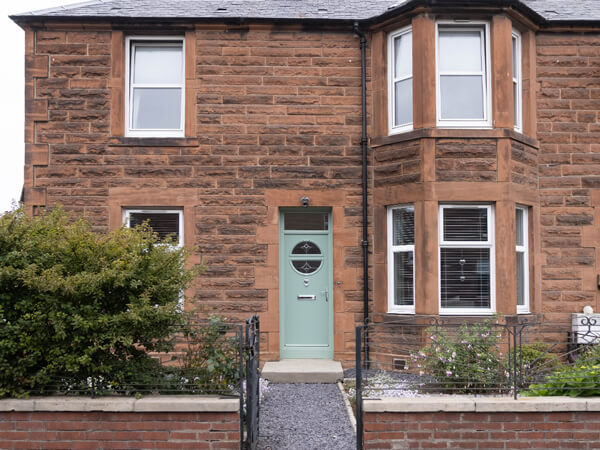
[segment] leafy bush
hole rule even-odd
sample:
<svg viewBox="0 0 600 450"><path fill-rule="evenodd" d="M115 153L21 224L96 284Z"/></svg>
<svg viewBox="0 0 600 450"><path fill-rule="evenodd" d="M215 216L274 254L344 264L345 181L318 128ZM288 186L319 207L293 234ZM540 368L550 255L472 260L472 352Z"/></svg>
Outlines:
<svg viewBox="0 0 600 450"><path fill-rule="evenodd" d="M239 384L239 361L240 354L239 343L239 337L234 334L228 333L230 329L225 318L217 315L210 315L207 326L197 327L185 326L184 331L187 344L181 359L183 372L193 374L193 383L200 388L210 387L211 391L220 392L226 392Z"/></svg>
<svg viewBox="0 0 600 450"><path fill-rule="evenodd" d="M0 216L0 396L24 396L31 392L43 392L48 386L70 380L102 388L120 384L141 367L149 374L157 363L146 353L150 351L168 351L171 347L170 336L174 328L181 324L182 316L178 309L179 294L193 278L193 271L185 268L185 252L160 243L157 236L146 226L136 229L120 229L108 234L93 233L88 224L82 220L71 222L64 211L57 209L36 218L28 218L21 209Z"/></svg>
<svg viewBox="0 0 600 450"><path fill-rule="evenodd" d="M434 384L438 385L440 390L468 394L495 391L506 389L508 373L503 363L503 355L498 350L498 343L501 336L498 331L494 329L493 319L477 324L463 324L456 331L455 335L450 335L447 328L439 327L431 327L426 330L431 342L419 351L412 354L411 359L422 375L431 376Z"/></svg>
<svg viewBox="0 0 600 450"><path fill-rule="evenodd" d="M526 385L561 367L562 363L558 355L551 353L549 346L542 342L536 342L529 344L522 344L516 351L517 374L521 383ZM512 361L509 361L510 355L507 355L506 364L507 367L512 367Z"/></svg>
<svg viewBox="0 0 600 450"><path fill-rule="evenodd" d="M572 366L559 366L556 370L546 377L542 383L535 383L530 385L528 391L523 394L530 396L562 396L579 397L596 396L600 395L600 345L594 345L590 348L585 350L576 364Z"/></svg>

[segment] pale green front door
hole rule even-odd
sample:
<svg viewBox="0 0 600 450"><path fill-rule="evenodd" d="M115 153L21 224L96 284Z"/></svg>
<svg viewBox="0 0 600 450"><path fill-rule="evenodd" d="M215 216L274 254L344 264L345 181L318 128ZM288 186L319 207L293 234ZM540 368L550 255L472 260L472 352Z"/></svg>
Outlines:
<svg viewBox="0 0 600 450"><path fill-rule="evenodd" d="M320 209L303 208L299 210L290 209L282 210L280 214L280 335L280 344L281 358L333 358L333 313L330 217L330 212Z"/></svg>

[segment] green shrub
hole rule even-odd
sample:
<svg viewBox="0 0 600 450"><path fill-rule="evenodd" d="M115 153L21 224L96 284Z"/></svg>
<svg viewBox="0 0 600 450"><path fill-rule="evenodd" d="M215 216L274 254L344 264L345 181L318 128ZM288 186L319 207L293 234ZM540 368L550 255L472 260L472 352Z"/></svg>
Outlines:
<svg viewBox="0 0 600 450"><path fill-rule="evenodd" d="M193 374L193 384L200 389L210 387L210 391L226 393L239 384L239 359L240 355L239 342L239 337L232 333L224 317L210 314L208 324L201 327L183 327L187 345L180 363L184 373Z"/></svg>
<svg viewBox="0 0 600 450"><path fill-rule="evenodd" d="M498 344L501 337L498 330L493 327L493 318L478 324L463 324L456 331L456 335L450 335L447 328L441 327L431 327L426 330L431 342L420 350L411 355L412 362L419 370L421 375L426 375L432 378L431 384L436 385L443 391L468 394L496 391L506 389L508 373L503 361L504 357L498 349Z"/></svg>
<svg viewBox="0 0 600 450"><path fill-rule="evenodd" d="M551 353L549 346L542 342L536 342L529 344L522 344L516 351L516 362L517 372L521 385L526 385L540 378L561 367L562 363L558 355ZM510 355L507 355L505 366L512 367L513 362L508 359Z"/></svg>
<svg viewBox="0 0 600 450"><path fill-rule="evenodd" d="M558 366L550 375L546 376L542 383L535 383L530 385L528 391L523 395L534 396L562 396L579 397L596 396L600 395L600 345L593 345L585 350L576 364L572 366Z"/></svg>
<svg viewBox="0 0 600 450"><path fill-rule="evenodd" d="M24 396L32 392L42 392L56 382L66 384L68 380L104 388L123 383L135 368L141 367L151 373L156 364L145 352L170 350L171 344L169 337L183 318L177 307L180 293L192 279L194 271L185 269L185 252L160 243L157 236L147 226L136 229L120 229L108 234L93 233L89 225L81 220L72 222L60 208L36 218L28 218L21 209L0 216L0 396Z"/></svg>

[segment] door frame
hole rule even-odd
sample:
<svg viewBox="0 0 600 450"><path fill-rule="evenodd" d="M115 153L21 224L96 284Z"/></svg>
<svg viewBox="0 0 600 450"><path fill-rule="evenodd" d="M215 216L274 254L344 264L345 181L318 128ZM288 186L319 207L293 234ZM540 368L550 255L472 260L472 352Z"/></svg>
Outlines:
<svg viewBox="0 0 600 450"><path fill-rule="evenodd" d="M285 325L285 274L283 269L287 261L285 253L285 235L306 235L315 234L324 235L324 232L317 232L309 230L292 230L285 233L284 226L284 213L291 212L328 213L328 228L327 236L328 238L327 251L328 256L325 262L328 273L329 307L328 336L329 351L326 357L320 357L320 359L333 359L334 353L334 307L333 272L333 225L332 220L333 216L331 207L280 207L278 212L279 226L279 262L278 267L279 289L279 345L280 359L283 358L285 343L284 339Z"/></svg>

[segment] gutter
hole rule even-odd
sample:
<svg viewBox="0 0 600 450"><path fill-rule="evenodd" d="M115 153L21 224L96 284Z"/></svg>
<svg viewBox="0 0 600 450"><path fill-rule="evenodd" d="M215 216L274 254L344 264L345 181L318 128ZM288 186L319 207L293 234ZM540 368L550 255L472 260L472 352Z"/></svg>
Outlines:
<svg viewBox="0 0 600 450"><path fill-rule="evenodd" d="M368 186L367 159L368 142L367 131L367 100L366 96L367 92L366 77L366 55L367 41L365 33L360 30L358 22L355 22L353 28L354 33L360 38L361 62L362 113L362 131L361 142L362 164L362 223L363 227L361 244L362 248L363 260L363 318L365 329L364 349L365 355L364 360L368 365L368 339L366 339L367 325L369 317L368 301L369 285L368 262Z"/></svg>

